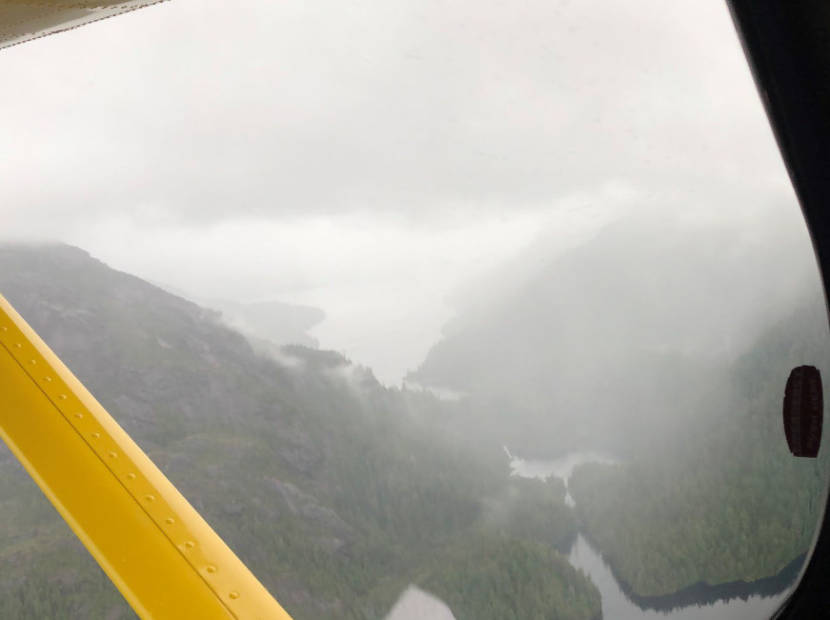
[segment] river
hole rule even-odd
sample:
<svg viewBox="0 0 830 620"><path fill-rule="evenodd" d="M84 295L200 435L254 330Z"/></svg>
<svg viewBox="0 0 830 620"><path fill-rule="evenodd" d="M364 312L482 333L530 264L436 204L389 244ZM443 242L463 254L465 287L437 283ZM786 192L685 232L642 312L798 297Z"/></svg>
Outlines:
<svg viewBox="0 0 830 620"><path fill-rule="evenodd" d="M753 583L715 588L701 587L680 593L675 597L662 597L657 601L646 601L636 602L626 595L607 564L583 535L579 534L568 555L570 563L587 574L601 592L603 620L756 620L760 618L769 618L787 595L788 587L783 584L776 586L776 579L767 580L753 589ZM610 455L594 452L574 452L552 461L527 460L512 456L506 449L514 476L545 478L552 476L561 478L567 489L570 476L576 467L585 463L613 463L617 461ZM568 491L565 499L572 506L573 500ZM755 592L769 593L778 590L776 594L762 595ZM798 567L796 562L790 572L795 573ZM785 584L788 580L786 576L781 579Z"/></svg>
<svg viewBox="0 0 830 620"><path fill-rule="evenodd" d="M771 617L789 591L788 585L798 572L801 562L795 562L779 576L749 584L728 584L716 587L698 586L673 595L636 601L627 595L600 554L583 535L579 534L568 555L569 563L586 573L599 590L601 596L603 620L756 620ZM584 463L614 463L619 461L610 455L596 452L573 452L554 460L524 460L513 455L505 448L513 475L531 478L557 477L563 480L567 491L570 478L575 468ZM385 620L453 620L453 613L440 599L415 587L409 587ZM565 500L570 506L575 504L568 491Z"/></svg>

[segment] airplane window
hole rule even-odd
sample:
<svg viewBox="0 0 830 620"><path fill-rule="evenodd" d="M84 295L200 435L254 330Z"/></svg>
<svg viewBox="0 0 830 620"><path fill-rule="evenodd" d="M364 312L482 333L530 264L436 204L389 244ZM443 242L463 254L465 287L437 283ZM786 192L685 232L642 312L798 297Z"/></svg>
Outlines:
<svg viewBox="0 0 830 620"><path fill-rule="evenodd" d="M822 380L830 377L830 346L824 297L809 238L725 5L713 2L525 0L272 3L177 0L0 52L4 141L0 157L0 291L130 434L296 620L311 619L742 619L770 617L794 586L816 534L827 487L827 447L821 446ZM134 613L6 448L0 456L0 618L134 618Z"/></svg>

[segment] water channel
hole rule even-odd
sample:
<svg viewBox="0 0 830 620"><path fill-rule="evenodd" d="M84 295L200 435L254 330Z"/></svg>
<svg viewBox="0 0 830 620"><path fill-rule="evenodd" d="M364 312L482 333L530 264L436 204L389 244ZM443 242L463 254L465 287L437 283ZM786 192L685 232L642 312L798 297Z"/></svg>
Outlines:
<svg viewBox="0 0 830 620"><path fill-rule="evenodd" d="M568 560L576 568L587 574L601 594L603 620L757 620L771 617L788 593L801 565L801 560L796 560L778 576L752 583L727 584L716 587L701 585L667 596L651 598L641 598L626 592L600 554L583 535L579 534L568 554ZM574 452L554 460L527 460L516 457L505 449L510 461L512 474L520 477L547 478L553 476L562 479L567 489L570 477L576 467L585 463L611 463L618 462L612 456L596 452ZM386 620L452 620L454 616L451 611L440 599L415 587L410 587L401 597ZM573 507L573 498L567 493L566 502Z"/></svg>
<svg viewBox="0 0 830 620"><path fill-rule="evenodd" d="M603 620L753 620L770 617L785 598L800 566L800 561L795 562L779 576L751 584L729 584L717 587L699 586L670 596L640 600L626 593L600 554L583 535L579 534L568 555L570 563L587 574L600 591L602 602ZM575 468L584 463L615 463L615 459L610 455L593 452L574 452L555 460L546 461L521 459L508 453L513 474L518 476L545 478L552 476L561 478L567 488L570 477ZM573 499L568 492L565 500L573 507Z"/></svg>

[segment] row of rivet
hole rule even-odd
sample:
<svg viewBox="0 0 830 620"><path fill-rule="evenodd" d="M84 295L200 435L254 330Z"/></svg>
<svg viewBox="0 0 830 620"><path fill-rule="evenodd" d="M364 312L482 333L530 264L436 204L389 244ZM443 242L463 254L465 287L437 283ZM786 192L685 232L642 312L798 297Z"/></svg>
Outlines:
<svg viewBox="0 0 830 620"><path fill-rule="evenodd" d="M132 469L130 459L126 458L117 463L119 455L115 441L101 428L94 421L94 415L87 416L80 409L87 409L78 399L73 397L71 402L65 385L59 379L57 383L51 375L42 376L42 381L35 380L64 416L81 436L91 438L93 442L88 442L107 467L124 485L130 494L143 505L146 512L175 545L173 528L181 530L175 538L184 542L176 545L186 556L189 563L201 572L211 576L218 572L218 568L204 558L192 558L196 544L183 526L172 528L178 523L173 516L162 516L163 513L170 514L171 510L163 500L157 503L157 497L151 484L143 478L140 479ZM28 366L38 366L37 357L22 356L24 344L16 341L11 347L18 352L10 351L15 359L20 362L20 357L29 357ZM0 343L7 344L3 342L9 333L8 325L0 325ZM235 600L241 596L235 589L227 592L227 598ZM67 416L66 408L76 411L72 416ZM39 352L33 350L34 356L39 356ZM121 476L116 469L122 469ZM82 420L93 420L87 423Z"/></svg>

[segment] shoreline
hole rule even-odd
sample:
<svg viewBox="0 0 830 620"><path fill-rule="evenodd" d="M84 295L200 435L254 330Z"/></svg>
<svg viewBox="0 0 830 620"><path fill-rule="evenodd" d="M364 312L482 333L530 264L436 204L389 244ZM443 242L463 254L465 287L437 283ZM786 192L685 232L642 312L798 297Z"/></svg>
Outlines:
<svg viewBox="0 0 830 620"><path fill-rule="evenodd" d="M616 568L600 550L593 539L586 532L579 530L582 536L608 568L624 596L632 603L644 611L651 610L661 612L666 612L694 605L706 605L718 602L728 602L735 599L747 600L754 595L765 598L781 594L794 584L807 557L806 553L801 554L795 558L776 574L749 582L741 580L712 585L705 582L698 582L671 593L660 595L646 596L636 593L627 581L620 576Z"/></svg>

